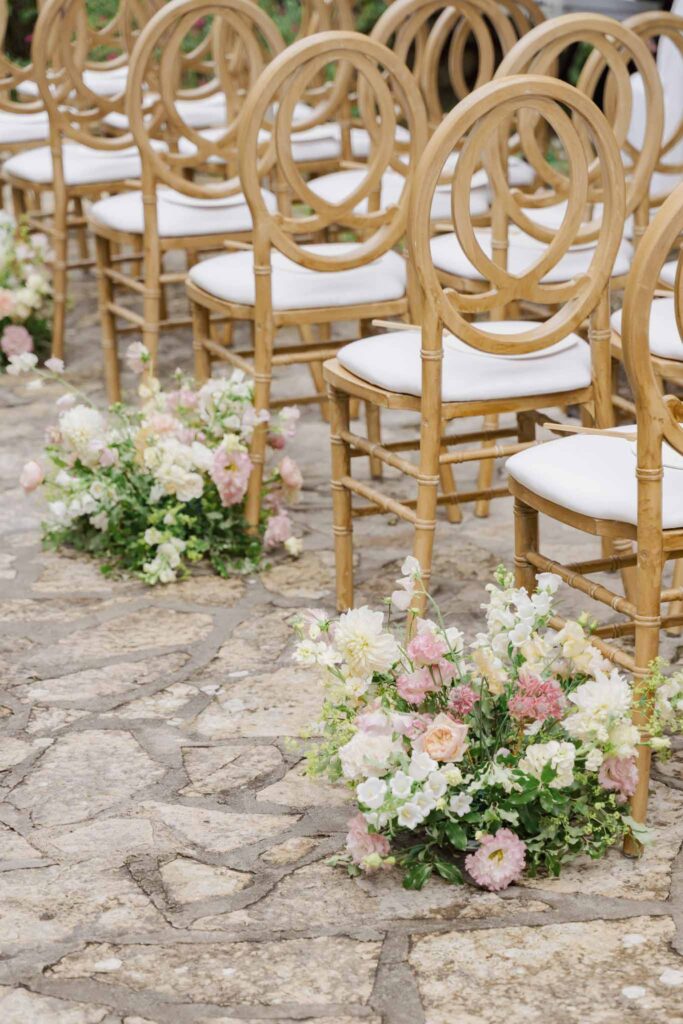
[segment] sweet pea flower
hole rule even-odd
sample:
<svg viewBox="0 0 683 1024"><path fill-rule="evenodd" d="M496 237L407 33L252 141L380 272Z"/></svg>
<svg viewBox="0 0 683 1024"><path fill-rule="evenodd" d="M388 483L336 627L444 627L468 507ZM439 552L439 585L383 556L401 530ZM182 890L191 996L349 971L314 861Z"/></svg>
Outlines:
<svg viewBox="0 0 683 1024"><path fill-rule="evenodd" d="M44 473L42 468L38 462L31 460L24 465L19 478L19 482L23 490L27 494L37 489L44 479Z"/></svg>
<svg viewBox="0 0 683 1024"><path fill-rule="evenodd" d="M298 499L300 490L303 483L303 477L300 469L296 462L289 456L285 456L280 464L279 470L287 501L294 504Z"/></svg>
<svg viewBox="0 0 683 1024"><path fill-rule="evenodd" d="M411 604L415 593L416 585L420 578L421 574L421 569L418 560L412 556L408 556L403 562L401 567L402 577L396 581L399 589L392 592L391 599L392 605L399 611L407 611Z"/></svg>
<svg viewBox="0 0 683 1024"><path fill-rule="evenodd" d="M29 353L33 351L33 340L31 334L23 325L11 324L6 326L0 339L0 347L7 358L20 355L24 353ZM0 317L6 315L0 309Z"/></svg>

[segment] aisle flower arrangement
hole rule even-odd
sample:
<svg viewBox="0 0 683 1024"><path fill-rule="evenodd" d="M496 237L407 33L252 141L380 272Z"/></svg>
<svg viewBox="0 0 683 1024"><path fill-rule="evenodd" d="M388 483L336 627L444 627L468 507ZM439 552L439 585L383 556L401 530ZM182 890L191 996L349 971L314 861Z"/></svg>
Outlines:
<svg viewBox="0 0 683 1024"><path fill-rule="evenodd" d="M238 370L226 378L212 378L200 388L178 371L172 388L164 391L148 371L149 353L140 343L129 346L127 357L130 368L140 374L140 406L114 405L106 416L70 386L57 401L58 420L49 430L44 458L27 462L19 480L26 494L40 489L47 499L47 515L42 525L45 544L53 548L69 547L90 553L100 561L103 572L123 571L135 574L149 584L169 583L188 574L188 565L206 559L220 576L251 571L260 565L263 553L282 545L292 556L300 553L301 541L294 537L287 507L297 502L303 479L296 462L281 451L295 432L299 410L285 407L269 423L269 448L278 454L278 464L265 474L263 508L258 534L249 533L245 518L245 499L251 468L248 446L257 418L253 404L253 383ZM9 373L35 372L30 386L41 386L44 378L60 376L63 368L59 360L48 360L45 370L35 370L37 360L33 352L10 356Z"/></svg>
<svg viewBox="0 0 683 1024"><path fill-rule="evenodd" d="M559 576L541 574L534 595L513 587L513 577L501 568L489 590L485 629L468 645L457 627L445 625L435 604L432 617L418 617L409 610L417 594L424 594L418 562L409 557L392 598L392 606L408 612L412 638L404 645L385 624L383 612L359 607L331 620L320 610L309 611L295 624L299 639L293 658L301 665L314 667L324 675L326 693L320 721L311 731L323 738L308 751L308 773L344 783L353 790L358 810L350 822L345 852L333 860L346 865L352 874L399 865L407 888L420 889L434 872L453 884L469 880L490 891L502 890L525 874L559 874L563 864L582 853L598 859L631 831L643 842L647 834L628 815L628 801L637 784L636 750L641 738L631 719L633 694L628 680L600 655L584 625L570 621L558 632L548 627ZM665 679L659 664L654 666L647 710L652 722L649 744L662 752L669 744L662 731L683 726L683 672Z"/></svg>
<svg viewBox="0 0 683 1024"><path fill-rule="evenodd" d="M51 301L51 290L45 266L45 253L35 236L31 236L25 226L18 227L10 216L0 210L0 365L7 365L11 356L35 352L42 354L49 350L51 331L50 313Z"/></svg>

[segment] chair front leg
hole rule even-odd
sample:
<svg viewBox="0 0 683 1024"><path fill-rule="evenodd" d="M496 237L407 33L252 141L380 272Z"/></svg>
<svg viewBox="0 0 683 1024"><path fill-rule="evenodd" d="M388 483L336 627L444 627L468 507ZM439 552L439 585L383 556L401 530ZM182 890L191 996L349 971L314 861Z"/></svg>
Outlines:
<svg viewBox="0 0 683 1024"><path fill-rule="evenodd" d="M493 480L495 465L495 460L488 458L481 461L479 469L477 486L479 490L486 491L491 489ZM490 510L490 502L488 498L482 498L475 502L474 515L481 518L487 518ZM499 425L499 418L497 414L490 414L484 417L483 425L485 430L496 429ZM484 440L481 444L483 448L491 447L496 442Z"/></svg>
<svg viewBox="0 0 683 1024"><path fill-rule="evenodd" d="M337 610L341 612L348 610L352 606L354 589L353 572L352 504L350 491L342 483L343 477L351 475L350 445L341 437L342 431L348 431L350 421L349 396L341 391L330 387L328 391L329 397L330 416L331 464L332 468L331 485L333 504L333 529L335 546L336 588Z"/></svg>
<svg viewBox="0 0 683 1024"><path fill-rule="evenodd" d="M207 381L211 374L211 361L209 353L204 344L210 338L210 315L208 309L195 302L191 302L193 334L194 375L197 384L201 385Z"/></svg>
<svg viewBox="0 0 683 1024"><path fill-rule="evenodd" d="M272 319L268 317L260 318L257 304L254 337L254 406L257 415L262 412L270 413L271 384L272 380L272 356L274 329ZM261 507L263 478L268 428L268 422L257 422L252 437L250 448L252 467L247 491L245 516L250 533L258 533Z"/></svg>
<svg viewBox="0 0 683 1024"><path fill-rule="evenodd" d="M121 401L121 394L116 327L116 320L111 311L111 305L114 300L114 286L107 272L111 266L111 245L108 238L95 234L96 269L98 284L99 308L101 326L106 390L108 401L112 403Z"/></svg>
<svg viewBox="0 0 683 1024"><path fill-rule="evenodd" d="M538 512L515 496L514 507L515 563L515 583L518 588L525 588L529 593L533 593L536 588L536 574L534 566L528 561L527 554L531 552L537 552L539 544L539 533Z"/></svg>
<svg viewBox="0 0 683 1024"><path fill-rule="evenodd" d="M67 220L67 201L55 195L55 202L51 235L53 254L53 315L51 355L55 358L63 359L65 347L65 332L67 289L67 251L68 243Z"/></svg>

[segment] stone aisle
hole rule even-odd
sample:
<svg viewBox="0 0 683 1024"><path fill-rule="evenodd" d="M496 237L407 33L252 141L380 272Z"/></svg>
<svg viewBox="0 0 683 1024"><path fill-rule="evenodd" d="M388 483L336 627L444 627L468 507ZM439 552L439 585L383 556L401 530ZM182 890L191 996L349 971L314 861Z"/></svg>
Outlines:
<svg viewBox="0 0 683 1024"><path fill-rule="evenodd" d="M312 675L291 666L289 621L297 608L333 603L327 428L309 408L292 452L303 464L307 484L297 518L307 549L298 563L280 561L258 578L224 581L204 574L163 590L128 581L106 581L88 560L40 552L38 506L22 497L16 481L24 459L34 456L54 407L52 389L32 393L0 377L0 484L2 491L0 570L0 1024L184 1024L314 1020L321 1024L487 1024L683 1022L683 871L683 760L680 756L656 775L652 815L658 841L637 864L615 852L602 864L578 863L557 880L530 882L497 896L432 881L422 893L406 893L392 874L354 881L324 862L342 843L348 811L344 792L303 778L294 739L317 712L321 693ZM503 500L484 522L467 510L461 527L439 526L435 581L445 611L472 633L489 574L500 560L511 560L511 505ZM408 530L379 517L358 527L359 599L377 603L388 589L409 546ZM100 368L93 282L84 281L71 316L70 374L94 394L99 394ZM188 363L189 340L177 337L165 347L165 368ZM549 548L564 557L575 544L592 545L556 528L548 532Z"/></svg>

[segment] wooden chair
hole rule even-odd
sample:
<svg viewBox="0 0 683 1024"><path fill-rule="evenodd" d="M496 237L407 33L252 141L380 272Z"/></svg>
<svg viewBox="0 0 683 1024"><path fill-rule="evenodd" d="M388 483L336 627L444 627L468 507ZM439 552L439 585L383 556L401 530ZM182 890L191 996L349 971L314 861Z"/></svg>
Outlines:
<svg viewBox="0 0 683 1024"><path fill-rule="evenodd" d="M37 146L47 141L49 133L48 117L40 96L28 96L22 93L22 85L33 80L33 69L31 64L22 65L8 54L6 41L9 13L8 0L0 0L0 157L5 158L13 153Z"/></svg>
<svg viewBox="0 0 683 1024"><path fill-rule="evenodd" d="M639 243L626 285L623 314L623 354L631 387L635 396L637 430L597 432L561 439L514 456L507 464L510 488L515 497L515 560L518 584L532 590L536 572L552 571L561 576L566 583L623 616L625 621L600 625L590 639L610 661L634 673L636 705L648 695L646 681L651 662L658 654L661 629L683 624L683 614L663 614L662 604L683 598L683 586L661 589L665 562L683 555L683 406L678 398L662 396L658 371L650 354L651 316L660 270L683 227L683 186L679 186L664 203ZM630 601L587 577L615 566L611 560L599 559L572 565L561 565L539 552L538 512L592 535L636 541L637 552L619 556L616 565L634 565L638 583ZM639 780L630 811L637 822L646 820L651 749L643 744L638 756ZM683 324L683 278L680 260L675 295L677 322ZM634 636L636 650L632 655L606 640ZM636 723L647 730L647 720L642 710L636 710Z"/></svg>
<svg viewBox="0 0 683 1024"><path fill-rule="evenodd" d="M123 93L94 92L85 73L93 39L83 0L46 0L36 23L32 47L34 76L49 119L50 145L15 154L4 164L3 174L11 186L16 217L27 216L30 228L47 233L52 253L53 291L54 302L52 350L54 356L64 357L67 270L93 265L88 250L82 201L110 192L125 190L127 181L140 175L140 160L130 133L116 134L104 124L106 116L122 109ZM28 199L33 193L52 196L52 209L47 212L29 207ZM79 259L68 259L68 233L72 228L79 232Z"/></svg>
<svg viewBox="0 0 683 1024"><path fill-rule="evenodd" d="M185 272L164 270L164 256L173 251L185 252L190 265L204 252L224 248L227 241L248 242L253 223L236 174L237 151L236 140L246 88L255 84L270 58L285 46L271 18L250 0L179 0L163 6L142 31L131 56L125 112L142 159L142 187L98 201L92 208L88 219L96 240L100 311L107 391L110 401L120 400L118 338L121 332L139 332L156 365L160 331L191 323L188 317L169 318L165 309L164 287L185 280ZM223 107L229 114L229 121L211 139L182 118L191 103L186 86L188 66L182 58L189 32L197 20L212 17L212 49L203 48L204 81L194 89L207 97L224 97ZM141 276L135 266L125 274L114 263L114 250L145 251ZM181 152L172 143L181 137L193 140L195 153ZM120 300L124 294L142 297L142 314ZM196 173L207 166L220 173L209 178ZM271 209L276 207L275 195L263 193ZM162 134L170 148L161 150L156 139ZM239 52L237 77L232 56ZM150 93L155 97L151 105L144 100Z"/></svg>
<svg viewBox="0 0 683 1024"><path fill-rule="evenodd" d="M454 465L507 456L534 443L535 411L553 406L583 405L599 420L601 407L609 404L609 348L605 327L609 314L609 279L621 237L624 217L624 180L617 142L606 120L591 100L569 85L545 76L523 75L493 80L460 103L436 130L418 166L408 222L409 254L420 283L421 328L354 341L323 367L331 399L332 482L337 575L337 603L340 610L353 605L352 520L357 516L391 513L414 525L414 551L426 579L430 576L437 506L507 494L507 488L456 494L448 475ZM501 260L508 239L508 220L518 229L526 223L518 192L507 183L508 139L516 118L521 140L544 119L561 142L568 169L565 174L547 161L535 165L539 177L569 199L565 219L544 248L537 248L523 267L508 271ZM429 226L430 206L444 166L455 147L461 151L452 176L452 212L457 242L489 287L477 294L444 282L433 259ZM349 430L349 401L354 397L388 410L411 410L421 416L420 438L380 445ZM399 501L351 475L352 459L365 452L417 481L417 500ZM493 259L478 241L467 199L472 178L483 161L494 192L492 209ZM516 412L518 427L445 435L443 423L466 416L488 416ZM543 322L505 320L505 306L525 299L556 310ZM593 243L582 274L564 273L573 261L572 247L588 234ZM602 199L602 218L588 228L583 222L585 204L597 189ZM590 318L590 347L575 333L586 317ZM487 439L489 446L449 452L451 446ZM518 443L493 446L496 439L517 434ZM475 314L493 318L487 323L469 321ZM418 450L417 465L402 453ZM352 508L354 494L367 504ZM436 497L440 481L445 494Z"/></svg>
<svg viewBox="0 0 683 1024"><path fill-rule="evenodd" d="M212 355L254 374L256 413L284 403L270 400L273 368L298 363L318 364L334 353L340 343L326 341L276 347L274 338L280 326L355 320L368 321L377 316L408 316L412 286L404 258L391 249L401 241L405 232L411 177L427 137L425 108L413 76L402 60L375 40L353 32L327 32L296 43L269 65L246 101L238 139L240 179L254 220L254 252L237 252L206 260L191 269L187 287L195 312L196 377L207 378ZM308 188L301 169L291 156L296 137L293 124L294 107L311 80L327 65L350 69L357 84L359 114L372 143L365 178L341 206L325 202ZM254 349L240 352L215 344L208 335L209 311L254 323ZM247 519L254 528L258 523L266 430L265 422L255 429L251 452L254 465L247 500ZM276 165L296 203L292 214L270 212L263 200L259 178ZM377 194L382 175L390 165L408 180L395 205L382 209ZM302 244L304 232L312 240L320 237L332 223L354 233L359 242ZM409 139L405 153L395 154L395 129L399 123L407 129ZM320 374L317 394L287 401L320 401L324 396ZM369 413L370 434L378 429L374 408ZM265 141L261 133L265 121L270 129ZM267 120L272 109L276 110L274 124ZM363 213L356 208L369 199Z"/></svg>

